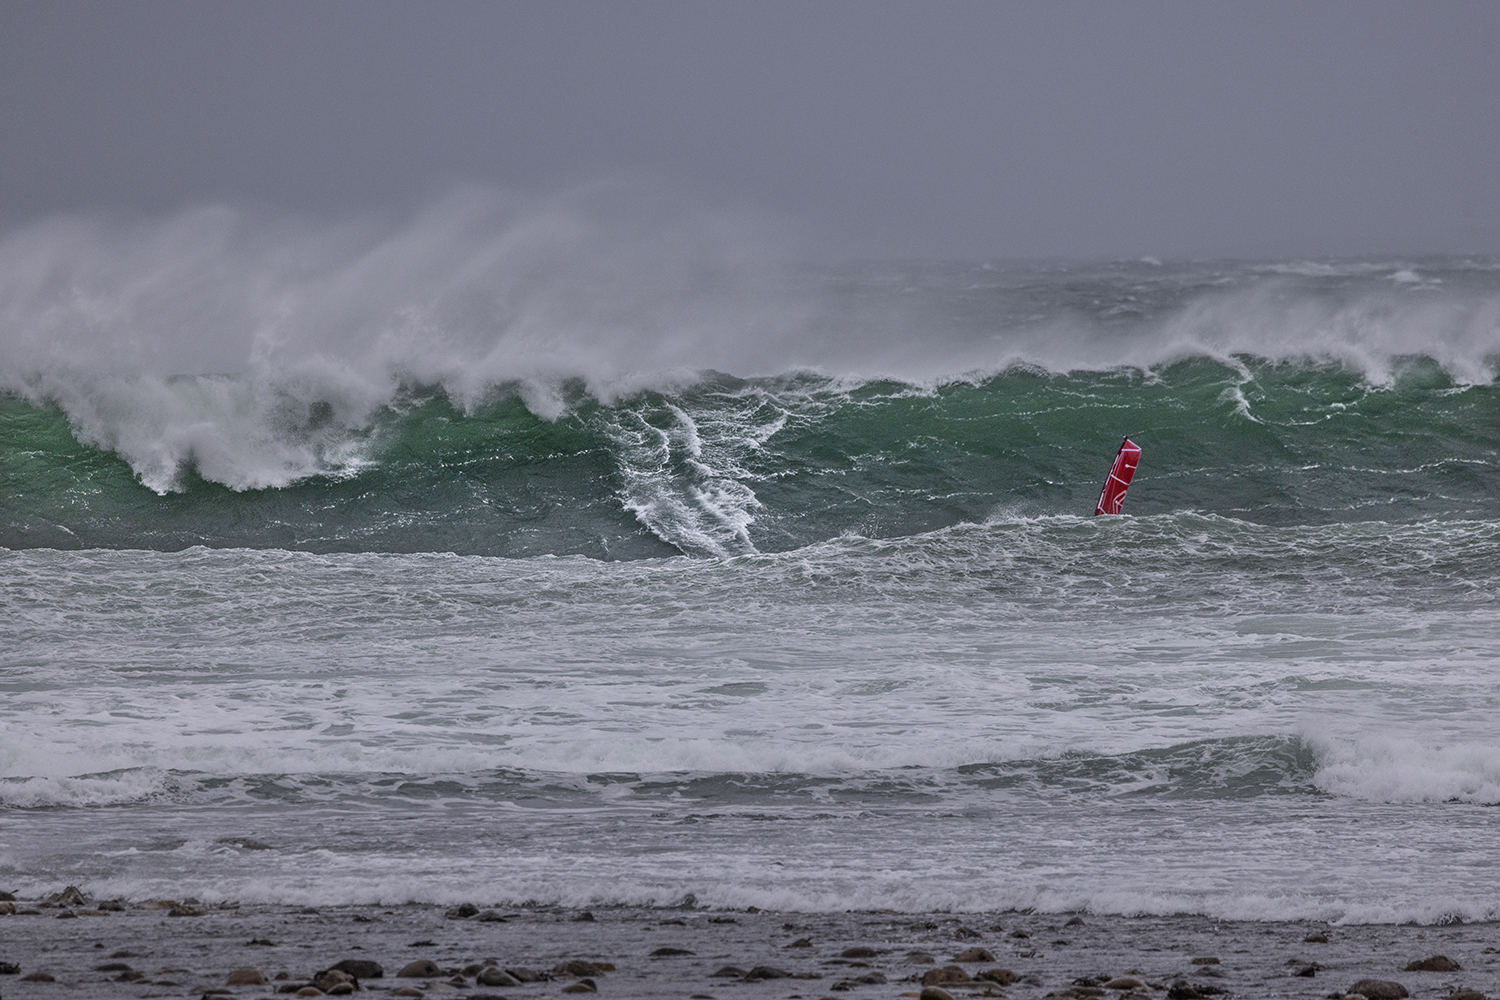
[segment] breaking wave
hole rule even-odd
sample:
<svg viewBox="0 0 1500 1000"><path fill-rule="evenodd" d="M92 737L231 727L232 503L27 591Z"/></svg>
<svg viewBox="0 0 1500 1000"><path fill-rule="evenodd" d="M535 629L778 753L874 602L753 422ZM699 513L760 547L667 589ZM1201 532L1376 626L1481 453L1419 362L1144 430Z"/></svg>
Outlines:
<svg viewBox="0 0 1500 1000"><path fill-rule="evenodd" d="M1190 509L1281 521L1401 519L1472 514L1492 491L1494 363L1500 352L1500 267L1487 260L1230 264L946 264L788 265L796 244L747 216L713 213L668 197L604 184L537 201L474 188L457 192L404 220L306 221L211 206L144 221L75 217L47 220L0 238L0 470L8 496L0 545L179 547L192 544L617 556L680 552L720 556L793 546L851 531L897 535L985 517L997 509L1042 513L1082 509L1113 440L1131 432L1147 447L1135 509Z"/></svg>

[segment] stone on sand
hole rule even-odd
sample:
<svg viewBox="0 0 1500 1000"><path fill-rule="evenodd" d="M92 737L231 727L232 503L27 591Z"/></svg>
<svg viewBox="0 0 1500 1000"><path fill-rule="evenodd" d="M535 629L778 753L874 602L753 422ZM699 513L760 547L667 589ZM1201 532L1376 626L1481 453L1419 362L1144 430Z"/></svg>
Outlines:
<svg viewBox="0 0 1500 1000"><path fill-rule="evenodd" d="M921 981L924 986L930 986L948 983L962 983L971 982L972 978L960 966L950 965L944 967L927 971L922 977Z"/></svg>
<svg viewBox="0 0 1500 1000"><path fill-rule="evenodd" d="M442 976L442 971L433 961L426 959L420 959L407 964L395 975L399 978L430 978Z"/></svg>
<svg viewBox="0 0 1500 1000"><path fill-rule="evenodd" d="M1462 966L1457 962L1443 955L1436 955L1425 959L1413 961L1405 967L1405 971L1448 972L1462 971Z"/></svg>
<svg viewBox="0 0 1500 1000"><path fill-rule="evenodd" d="M374 961L357 959L345 959L333 965L331 969L345 972L357 979L383 978L383 967Z"/></svg>
<svg viewBox="0 0 1500 1000"><path fill-rule="evenodd" d="M554 967L552 971L554 975L565 975L580 978L589 977L615 971L615 967L612 963L593 962L576 959L560 963Z"/></svg>
<svg viewBox="0 0 1500 1000"><path fill-rule="evenodd" d="M994 955L984 948L975 946L964 950L954 955L953 961L967 963L996 962Z"/></svg>
<svg viewBox="0 0 1500 1000"><path fill-rule="evenodd" d="M1408 990L1398 982L1374 979L1363 979L1354 983L1346 992L1350 994L1357 994L1365 997L1369 1000L1401 1000L1409 996Z"/></svg>
<svg viewBox="0 0 1500 1000"><path fill-rule="evenodd" d="M479 971L476 976L476 982L481 985L492 987L519 987L521 983L502 969L495 967L488 967Z"/></svg>
<svg viewBox="0 0 1500 1000"><path fill-rule="evenodd" d="M790 973L771 966L757 966L748 971L743 978L746 982L786 978L790 978Z"/></svg>
<svg viewBox="0 0 1500 1000"><path fill-rule="evenodd" d="M232 971L226 978L226 985L232 986L255 985L264 985L267 981L263 973L258 969L251 967L241 967ZM127 967L124 971L131 971Z"/></svg>
<svg viewBox="0 0 1500 1000"><path fill-rule="evenodd" d="M1203 1000L1221 991L1213 987L1197 987L1180 980L1170 986L1167 994L1168 1000Z"/></svg>
<svg viewBox="0 0 1500 1000"><path fill-rule="evenodd" d="M953 994L936 986L928 985L923 988L919 995L919 1000L954 1000Z"/></svg>
<svg viewBox="0 0 1500 1000"><path fill-rule="evenodd" d="M523 967L510 967L505 970L510 976L523 983L531 983L545 981L547 978L546 974L539 971Z"/></svg>
<svg viewBox="0 0 1500 1000"><path fill-rule="evenodd" d="M1104 989L1125 991L1146 988L1146 983L1139 979L1127 975L1110 979L1102 984Z"/></svg>
<svg viewBox="0 0 1500 1000"><path fill-rule="evenodd" d="M336 988L346 985L350 986L349 992L353 992L356 987L355 977L343 970L331 968L318 973L311 984L326 994L332 994Z"/></svg>
<svg viewBox="0 0 1500 1000"><path fill-rule="evenodd" d="M570 994L587 993L597 993L597 987L593 980L589 978L584 978L562 989L561 992Z"/></svg>

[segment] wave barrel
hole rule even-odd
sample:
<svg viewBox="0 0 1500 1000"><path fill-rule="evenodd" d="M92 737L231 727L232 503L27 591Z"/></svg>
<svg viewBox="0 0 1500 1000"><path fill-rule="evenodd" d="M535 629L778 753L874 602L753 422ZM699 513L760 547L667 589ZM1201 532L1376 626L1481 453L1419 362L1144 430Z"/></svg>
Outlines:
<svg viewBox="0 0 1500 1000"><path fill-rule="evenodd" d="M1139 462L1141 449L1127 437L1123 441L1116 455L1112 466L1103 486L1094 514L1119 514L1127 491Z"/></svg>

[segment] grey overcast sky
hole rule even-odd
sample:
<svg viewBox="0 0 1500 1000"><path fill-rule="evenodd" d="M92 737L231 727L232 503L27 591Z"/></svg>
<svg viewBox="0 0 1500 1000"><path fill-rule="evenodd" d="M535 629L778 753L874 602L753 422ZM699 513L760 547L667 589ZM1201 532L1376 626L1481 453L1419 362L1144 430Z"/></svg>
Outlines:
<svg viewBox="0 0 1500 1000"><path fill-rule="evenodd" d="M428 2L0 0L0 224L10 227L63 211L154 212L219 201L327 215L403 210L462 182L541 193L620 173L654 177L710 200L796 220L854 255L968 258L1044 256L1293 256L1500 251L1500 3L1371 0L1050 2L767 0Z"/></svg>

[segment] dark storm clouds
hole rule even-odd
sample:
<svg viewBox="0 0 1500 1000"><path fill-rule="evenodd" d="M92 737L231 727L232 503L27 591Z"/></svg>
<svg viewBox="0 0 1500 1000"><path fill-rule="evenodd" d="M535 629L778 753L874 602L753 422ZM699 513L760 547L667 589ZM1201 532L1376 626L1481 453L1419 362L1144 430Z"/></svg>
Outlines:
<svg viewBox="0 0 1500 1000"><path fill-rule="evenodd" d="M460 181L542 192L617 173L646 174L709 199L799 220L846 254L910 256L1301 255L1500 251L1500 4L1341 2L1168 3L606 2L471 3L191 2L78 3L0 2L0 219L7 227L65 210L163 210L209 201L264 204L325 215L409 206Z"/></svg>

